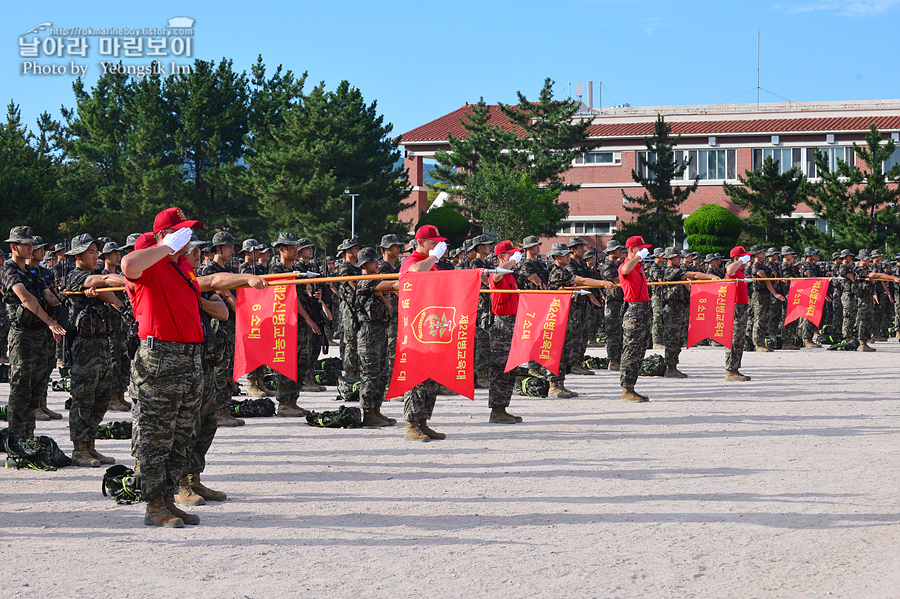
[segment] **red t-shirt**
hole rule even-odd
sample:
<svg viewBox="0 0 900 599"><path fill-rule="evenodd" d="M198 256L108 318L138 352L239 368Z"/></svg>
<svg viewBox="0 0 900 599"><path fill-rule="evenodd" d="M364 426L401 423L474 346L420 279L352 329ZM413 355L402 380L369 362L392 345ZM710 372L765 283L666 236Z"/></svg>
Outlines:
<svg viewBox="0 0 900 599"><path fill-rule="evenodd" d="M202 343L204 338L200 317L199 297L200 290L194 270L184 256L179 256L177 266L166 257L144 271L139 279L133 280L136 289L133 295L134 312L139 324L139 338L143 340L150 336L161 341L185 343Z"/></svg>
<svg viewBox="0 0 900 599"><path fill-rule="evenodd" d="M649 302L649 289L643 268L640 262L627 274L623 274L622 269L625 263L619 266L618 272L624 295L624 301L632 303L643 302Z"/></svg>
<svg viewBox="0 0 900 599"><path fill-rule="evenodd" d="M400 276L406 273L412 265L425 260L430 257L420 253L416 250L402 262L400 269ZM431 267L430 271L434 271L438 270L436 264Z"/></svg>
<svg viewBox="0 0 900 599"><path fill-rule="evenodd" d="M747 288L747 283L740 282L736 283L735 304L749 304L749 298ZM730 279L745 279L745 274L743 266L736 271L734 276L726 277Z"/></svg>
<svg viewBox="0 0 900 599"><path fill-rule="evenodd" d="M512 293L495 293L491 295L491 301L492 313L496 315L516 315L518 305L519 295ZM488 275L489 281L489 287L492 289L505 289L514 290L518 289L517 282L515 276L511 274L504 274L499 282L496 282L493 275Z"/></svg>

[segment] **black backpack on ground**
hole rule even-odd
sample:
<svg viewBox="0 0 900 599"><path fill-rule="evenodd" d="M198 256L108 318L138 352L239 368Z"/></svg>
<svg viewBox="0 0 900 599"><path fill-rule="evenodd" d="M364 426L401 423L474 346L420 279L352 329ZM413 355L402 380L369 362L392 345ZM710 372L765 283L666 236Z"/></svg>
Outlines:
<svg viewBox="0 0 900 599"><path fill-rule="evenodd" d="M255 399L250 399L232 403L228 408L229 413L234 417L246 418L275 416L276 412L276 407L273 401L265 397Z"/></svg>
<svg viewBox="0 0 900 599"><path fill-rule="evenodd" d="M362 424L361 411L357 408L346 406L340 406L339 410L334 410L319 412L310 412L306 417L307 422L310 426L328 428L361 428Z"/></svg>
<svg viewBox="0 0 900 599"><path fill-rule="evenodd" d="M17 469L28 468L41 471L54 471L62 467L71 466L72 460L63 452L52 438L45 436L39 436L21 435L10 433L8 429L2 429L0 433L0 447L7 452L7 468L10 462L14 463Z"/></svg>
<svg viewBox="0 0 900 599"><path fill-rule="evenodd" d="M361 380L359 377L351 376L340 376L337 382L338 395L335 399L335 401L342 401L350 403L358 402L360 398L360 392Z"/></svg>
<svg viewBox="0 0 900 599"><path fill-rule="evenodd" d="M640 376L664 376L666 369L665 361L663 356L659 354L653 354L644 358L641 365Z"/></svg>
<svg viewBox="0 0 900 599"><path fill-rule="evenodd" d="M127 505L141 501L141 474L136 472L124 465L119 464L108 468L103 477L102 484L102 493L104 497L109 496L116 500L116 503L120 505Z"/></svg>
<svg viewBox="0 0 900 599"><path fill-rule="evenodd" d="M96 437L98 439L114 439L123 440L132 438L132 421L117 421L104 424L98 427L98 431Z"/></svg>
<svg viewBox="0 0 900 599"><path fill-rule="evenodd" d="M549 381L540 377L528 376L523 377L517 377L516 384L516 389L519 395L531 397L547 398L550 386Z"/></svg>

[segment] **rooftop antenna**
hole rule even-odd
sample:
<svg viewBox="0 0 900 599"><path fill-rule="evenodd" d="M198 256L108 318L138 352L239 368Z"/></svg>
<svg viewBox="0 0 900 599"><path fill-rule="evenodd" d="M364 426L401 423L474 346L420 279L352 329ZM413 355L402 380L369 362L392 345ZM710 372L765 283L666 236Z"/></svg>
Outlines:
<svg viewBox="0 0 900 599"><path fill-rule="evenodd" d="M757 77L757 111L759 111L760 74L760 31L758 28L758 54Z"/></svg>

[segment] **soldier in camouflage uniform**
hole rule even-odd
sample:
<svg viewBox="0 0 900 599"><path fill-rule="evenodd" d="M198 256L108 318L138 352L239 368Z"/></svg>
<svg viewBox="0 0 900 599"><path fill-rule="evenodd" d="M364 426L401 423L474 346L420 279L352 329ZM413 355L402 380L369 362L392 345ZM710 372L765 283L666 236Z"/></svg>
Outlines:
<svg viewBox="0 0 900 599"><path fill-rule="evenodd" d="M379 246L382 256L377 265L377 274L396 274L400 272L396 262L404 246L394 233L383 236ZM391 305L391 318L387 328L387 370L388 374L392 373L396 351L396 343L398 323L398 295L394 293L383 294Z"/></svg>
<svg viewBox="0 0 900 599"><path fill-rule="evenodd" d="M622 288L615 287L606 292L605 313L605 330L607 337L607 356L609 360L608 370L619 371L623 340L623 325L624 302ZM602 266L602 279L617 284L619 283L618 270L623 258L623 248L616 240L610 240L606 246L607 259Z"/></svg>
<svg viewBox="0 0 900 599"><path fill-rule="evenodd" d="M652 319L651 336L653 344L652 349L665 349L665 326L663 314L666 295L666 286L649 286L652 306ZM651 255L652 261L646 272L648 283L663 281L664 272L666 267L665 249L656 247Z"/></svg>
<svg viewBox="0 0 900 599"><path fill-rule="evenodd" d="M112 398L108 410L119 411L130 411L132 406L124 397L130 383L130 360L126 345L128 332L134 321L133 312L130 302L125 292L119 291L113 293L124 306L124 310L120 312L120 317L113 328L114 332L110 338L111 348L111 356ZM120 265L121 259L121 250L115 241L104 244L100 255L104 258L104 270L99 274L106 275L121 275Z"/></svg>
<svg viewBox="0 0 900 599"><path fill-rule="evenodd" d="M307 334L304 342L308 347L308 354L307 365L305 375L298 370L298 381L302 392L324 392L326 387L316 384L314 377L313 366L318 359L321 351L323 336L315 334L311 328L305 326L302 330ZM303 304L305 310L322 331L330 317L330 309L326 309L323 300L323 293L330 294L330 286L325 292L321 289L314 289L314 283L298 286L299 299ZM310 239L302 238L298 240L298 258L294 265L294 270L303 273L311 273L318 272L318 267L312 262L316 251L315 245ZM309 280L314 282L314 277Z"/></svg>
<svg viewBox="0 0 900 599"><path fill-rule="evenodd" d="M816 261L816 249L808 246L804 251L804 260L799 264L797 276L804 278L821 278L823 273ZM815 341L814 337L817 331L815 326L808 319L801 317L797 326L797 330L800 338L802 339L803 347L812 348L822 347ZM827 322L823 313L822 322Z"/></svg>
<svg viewBox="0 0 900 599"><path fill-rule="evenodd" d="M568 369L572 374L583 375L593 375L594 373L584 365L584 358L591 329L591 319L592 305L600 305L591 293L587 295L579 295L573 298L570 309L570 319L574 310L578 324L575 331L578 337L573 340L572 354L569 358ZM572 237L569 241L568 245L571 255L567 268L573 271L576 276L586 279L592 279L593 271L589 268L584 259L587 248L586 244L581 237Z"/></svg>
<svg viewBox="0 0 900 599"><path fill-rule="evenodd" d="M676 285L658 286L666 291L664 302L663 317L665 324L665 359L666 369L665 376L672 378L684 378L688 377L677 369L681 350L687 342L690 304L690 285ZM682 267L681 256L675 247L667 247L663 256L668 264L662 272L662 281L671 282L689 280L715 280L717 276L696 271L689 271Z"/></svg>
<svg viewBox="0 0 900 599"><path fill-rule="evenodd" d="M852 252L848 249L843 249L840 255L842 262L837 272L837 276L843 278L840 282L841 286L841 294L842 316L841 332L843 339L855 339L854 328L856 326L857 312L857 304L854 287L855 272L854 259Z"/></svg>
<svg viewBox="0 0 900 599"><path fill-rule="evenodd" d="M396 419L386 417L380 412L389 381L390 373L387 367L389 349L387 339L387 329L391 319L392 306L382 293L399 289L397 281L372 279L357 281L354 297L354 311L360 324L357 333L357 349L359 357L361 383L360 390L360 406L364 415L362 425L378 427L396 425ZM378 257L374 248L366 247L359 251L357 265L364 274L376 274Z"/></svg>
<svg viewBox="0 0 900 599"><path fill-rule="evenodd" d="M75 466L97 467L101 464L115 464L115 459L98 454L94 446L97 430L104 417L112 397L112 345L110 341L117 333L125 306L112 292L96 293L95 288L121 286L127 283L122 275L101 275L93 274L97 266L98 253L97 244L89 234L83 234L74 238L66 255L75 257L75 266L66 279L66 291L83 293L70 296L69 326L76 331L72 346L71 396L73 402L69 412L70 438L76 447L71 457Z"/></svg>
<svg viewBox="0 0 900 599"><path fill-rule="evenodd" d="M546 290L549 274L547 269L540 258L541 241L535 236L527 236L520 245L525 252L525 256L518 264L516 270L517 284L520 289L529 290ZM528 362L529 375L545 378L553 375L533 360Z"/></svg>
<svg viewBox="0 0 900 599"><path fill-rule="evenodd" d="M780 302L780 308L778 324L782 329L782 349L787 349L796 350L800 349L800 345L793 343L798 337L799 318L785 325L787 307L787 302ZM801 275L796 259L796 254L790 246L783 246L781 250L782 261L780 265L779 277L790 278L799 278ZM782 295L786 297L789 293L790 285L791 281L778 281Z"/></svg>
<svg viewBox="0 0 900 599"><path fill-rule="evenodd" d="M302 378L309 368L310 344L311 336L320 334L321 330L308 313L306 299L310 296L297 284L295 288L298 299L297 306L299 319L305 321L306 327L298 319L297 342L297 382L281 374L277 374L276 398L279 416L294 417L305 416L309 411L297 405L301 388ZM270 262L270 274L294 273L299 252L298 245L309 240L298 240L296 234L282 231L272 246L278 250L279 258Z"/></svg>
<svg viewBox="0 0 900 599"><path fill-rule="evenodd" d="M599 324L602 319L605 299L602 293L599 289L593 289L589 298L590 302L587 312L587 319L585 327L585 337L584 341L585 347L601 347L598 340ZM595 252L589 249L584 255L584 261L586 265L586 271L590 278L600 278L599 270Z"/></svg>
<svg viewBox="0 0 900 599"><path fill-rule="evenodd" d="M11 433L33 436L35 427L34 415L47 391L47 340L45 329L49 328L58 341L65 333L65 329L48 314L47 310L58 305L58 299L47 287L46 282L37 270L27 264L32 255L34 242L31 227L19 226L12 229L6 243L10 243L11 257L5 261L0 276L0 284L4 291L3 300L7 308L7 316L10 320L9 349L10 374L9 385L8 426Z"/></svg>
<svg viewBox="0 0 900 599"><path fill-rule="evenodd" d="M620 381L623 391L621 400L636 403L649 401L649 397L637 393L634 388L639 375L642 361L646 352L648 339L651 333L652 319L652 311L649 299L649 289L641 260L648 255L652 245L644 243L641 236L632 236L626 241L627 257L619 267L619 276L623 286L623 297L627 304L623 319L623 347L621 359Z"/></svg>
<svg viewBox="0 0 900 599"><path fill-rule="evenodd" d="M780 301L786 300L773 286L773 281L761 281L752 284L755 285L751 303L753 314L753 326L752 339L757 351L766 352L774 351L766 346L766 338L771 315L775 300ZM754 260L751 264L750 273L751 278L776 278L777 273L773 271L772 263L765 258L765 252L761 246L755 244L750 251L754 256Z"/></svg>
<svg viewBox="0 0 900 599"><path fill-rule="evenodd" d="M782 302L774 301L770 301L769 319L765 328L765 334L766 338L779 336L783 319L780 320L782 308L786 301ZM765 254L769 269L773 276L778 278L782 277L781 271L782 265L780 251L775 247L771 247L766 250ZM785 286L786 281L773 281L773 288L779 293L786 298L787 296L787 289Z"/></svg>
<svg viewBox="0 0 900 599"><path fill-rule="evenodd" d="M218 293L229 308L229 320L217 322L217 344L221 356L217 364L216 374L217 378L217 410L218 426L233 427L244 425L244 420L233 417L229 411L233 389L233 376L236 326L236 295L231 289ZM220 231L214 235L212 240L213 258L197 271L197 276L206 276L219 273L233 273L231 264L236 242L233 236L228 231Z"/></svg>
<svg viewBox="0 0 900 599"><path fill-rule="evenodd" d="M858 263L853 274L854 292L857 302L856 318L857 338L860 343L859 351L866 352L872 352L876 349L868 345L868 341L872 338L874 311L874 298L875 288L874 279L875 271L872 266L870 254L865 250L861 250L856 258Z"/></svg>
<svg viewBox="0 0 900 599"><path fill-rule="evenodd" d="M359 368L358 350L356 346L356 336L358 325L353 308L356 283L351 281L338 283L338 293L341 300L340 318L343 346L342 350L343 366L345 373L349 376L359 376ZM337 250L342 253L343 261L340 265L337 272L337 276L353 276L360 275L361 271L356 264L360 245L355 239L345 239Z"/></svg>
<svg viewBox="0 0 900 599"><path fill-rule="evenodd" d="M518 296L514 294L490 294L491 308L494 318L490 333L491 365L488 404L491 409L489 423L512 424L522 422L523 418L507 413L516 379L515 369L505 372L513 337L518 301ZM497 244L494 253L500 268L512 270L522 261L522 251L513 247L512 241L506 240ZM492 274L489 279L490 289L514 290L519 288L514 274Z"/></svg>
<svg viewBox="0 0 900 599"><path fill-rule="evenodd" d="M479 294L477 318L474 334L475 341L474 360L474 367L476 375L476 388L489 389L490 351L490 329L493 322L493 315L491 311L491 303L489 294ZM475 253L475 257L467 261L467 269L487 269L491 267L489 255L491 251L491 239L486 235L479 235L471 240L470 244ZM487 289L487 285L482 284L480 289Z"/></svg>
<svg viewBox="0 0 900 599"><path fill-rule="evenodd" d="M8 363L8 338L10 326L5 303L0 300L0 363ZM0 270L6 259L6 254L0 248ZM5 291L0 284L0 297Z"/></svg>
<svg viewBox="0 0 900 599"><path fill-rule="evenodd" d="M893 298L889 288L887 281L880 281L874 284L875 290L875 300L873 308L873 318L872 341L887 341L887 329L886 314L893 314ZM871 253L871 267L874 272L885 274L891 274L883 261L883 255L880 250L873 250Z"/></svg>
<svg viewBox="0 0 900 599"><path fill-rule="evenodd" d="M41 274L49 290L61 301L56 286L54 276L51 270L40 265L44 258L46 245L40 236L35 235L32 258L27 262ZM43 394L40 407L35 412L35 420L40 421L57 420L62 419L62 414L50 410L47 404L47 393ZM52 371L56 361L56 354L52 349L46 352L47 363L45 386L49 384ZM60 322L68 323L67 313L63 314L65 308L62 304L51 310ZM51 332L48 328L46 332L47 340L46 348L55 348L56 343Z"/></svg>

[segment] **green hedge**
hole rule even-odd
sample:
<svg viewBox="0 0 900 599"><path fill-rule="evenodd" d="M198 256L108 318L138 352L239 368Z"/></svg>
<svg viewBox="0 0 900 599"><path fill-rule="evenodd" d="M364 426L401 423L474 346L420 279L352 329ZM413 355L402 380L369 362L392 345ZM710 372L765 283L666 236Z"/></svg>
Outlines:
<svg viewBox="0 0 900 599"><path fill-rule="evenodd" d="M448 244L450 248L460 247L468 235L471 225L467 219L461 214L451 207L447 206L442 206L426 213L417 224L416 228L429 224L437 227L441 235L449 239Z"/></svg>
<svg viewBox="0 0 900 599"><path fill-rule="evenodd" d="M687 242L691 250L699 246L709 246L720 247L729 246L729 251L735 244L735 238L715 236L716 235L709 235L696 234L687 236Z"/></svg>
<svg viewBox="0 0 900 599"><path fill-rule="evenodd" d="M729 210L715 204L706 204L697 209L685 219L684 224L685 231L689 235L712 235L735 240L739 237L742 231L742 225L740 219Z"/></svg>

